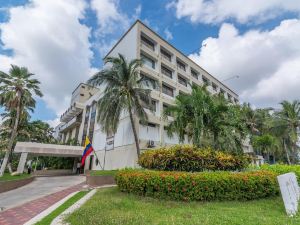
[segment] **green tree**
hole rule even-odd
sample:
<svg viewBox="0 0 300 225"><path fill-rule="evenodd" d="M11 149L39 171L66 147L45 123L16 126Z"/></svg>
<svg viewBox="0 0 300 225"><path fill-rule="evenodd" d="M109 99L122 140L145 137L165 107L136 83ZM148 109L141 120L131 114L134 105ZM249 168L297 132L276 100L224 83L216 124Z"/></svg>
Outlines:
<svg viewBox="0 0 300 225"><path fill-rule="evenodd" d="M36 79L32 79L33 74L29 72L27 68L23 67L19 67L13 64L10 69L8 74L0 71L0 105L4 107L6 111L11 112L15 112L15 117L14 115L13 121L10 138L8 144L5 156L1 166L0 172L0 176L4 175L4 171L9 160L15 139L17 135L18 128L20 117L24 111L24 110L29 109L33 110L35 106L35 101L33 97L34 94L41 97L42 95L39 86L40 82Z"/></svg>
<svg viewBox="0 0 300 225"><path fill-rule="evenodd" d="M266 155L268 162L270 162L270 153L275 153L277 146L276 138L273 136L269 134L263 134L265 135L258 136L254 136L253 139L253 147L260 152L258 152L258 154L263 155L263 154Z"/></svg>
<svg viewBox="0 0 300 225"><path fill-rule="evenodd" d="M297 143L298 138L297 129L299 129L300 123L300 103L297 99L292 102L286 101L281 102L282 109L278 112L275 114L276 118L276 123L274 127L276 130L277 135L281 138L284 151L285 151L287 160L289 164L294 163L298 160L298 148L296 143Z"/></svg>
<svg viewBox="0 0 300 225"><path fill-rule="evenodd" d="M183 142L186 135L190 141L197 146L205 146L210 145L217 149L224 150L235 151L240 152L242 149L242 141L246 134L246 128L242 120L240 107L232 104L223 97L225 96L219 95L213 96L207 91L205 86L200 87L193 84L191 94L181 94L176 97L175 105L168 107L164 112L164 118L171 114L174 118L174 120L170 122L167 128L168 134L171 137L175 132L179 137L180 142Z"/></svg>
<svg viewBox="0 0 300 225"><path fill-rule="evenodd" d="M138 69L142 64L142 60L134 59L129 62L128 63L123 55L119 54L118 57L107 57L104 62L110 67L97 73L91 78L87 82L94 86L98 86L102 85L104 87L104 91L103 95L98 102L98 112L97 121L101 124L103 132L110 133L116 133L120 120L121 115L124 111L129 114L130 119L135 141L136 148L138 157L140 154L140 150L134 117L135 116L142 122L147 122L147 115L143 107L143 103L149 105L151 100L150 95L151 90L145 87L145 79L139 77L139 73Z"/></svg>

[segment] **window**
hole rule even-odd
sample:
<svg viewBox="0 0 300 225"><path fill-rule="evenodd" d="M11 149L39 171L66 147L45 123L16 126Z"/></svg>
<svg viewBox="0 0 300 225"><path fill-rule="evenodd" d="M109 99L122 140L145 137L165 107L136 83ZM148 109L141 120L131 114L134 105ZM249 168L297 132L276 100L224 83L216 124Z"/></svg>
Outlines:
<svg viewBox="0 0 300 225"><path fill-rule="evenodd" d="M86 109L85 117L84 122L83 132L82 139L82 143L81 141L82 146L84 145L87 134L88 123L89 119L90 111L90 106L87 106Z"/></svg>
<svg viewBox="0 0 300 225"><path fill-rule="evenodd" d="M214 83L212 83L212 87L214 91L217 91L217 85Z"/></svg>
<svg viewBox="0 0 300 225"><path fill-rule="evenodd" d="M222 89L220 89L220 93L224 95L225 95L225 91Z"/></svg>
<svg viewBox="0 0 300 225"><path fill-rule="evenodd" d="M209 80L204 76L202 76L203 83L206 85L209 85Z"/></svg>
<svg viewBox="0 0 300 225"><path fill-rule="evenodd" d="M147 87L151 89L158 90L158 83L155 79L151 78L150 77L146 75L141 73L140 75L143 80L144 83L146 87Z"/></svg>
<svg viewBox="0 0 300 225"><path fill-rule="evenodd" d="M199 74L195 71L193 70L191 70L191 73L192 77L195 77L193 78L198 79Z"/></svg>
<svg viewBox="0 0 300 225"><path fill-rule="evenodd" d="M239 102L238 99L234 98L234 102L237 103Z"/></svg>
<svg viewBox="0 0 300 225"><path fill-rule="evenodd" d="M89 131L89 139L91 143L93 140L94 127L95 123L96 112L97 104L95 101L92 105L91 112L90 120Z"/></svg>
<svg viewBox="0 0 300 225"><path fill-rule="evenodd" d="M150 99L143 98L142 96L140 97L141 101L141 106L142 104L143 108L148 109L154 112L156 112L156 101L152 99L150 100ZM150 101L149 103L149 99Z"/></svg>
<svg viewBox="0 0 300 225"><path fill-rule="evenodd" d="M187 80L181 76L179 74L178 77L178 83L179 83L187 87Z"/></svg>
<svg viewBox="0 0 300 225"><path fill-rule="evenodd" d="M142 54L141 56L141 60L142 59L144 64L149 67L155 69L155 61L152 59Z"/></svg>
<svg viewBox="0 0 300 225"><path fill-rule="evenodd" d="M182 70L186 71L186 67L185 64L178 60L177 61L177 67L181 69Z"/></svg>
<svg viewBox="0 0 300 225"><path fill-rule="evenodd" d="M156 49L155 48L155 44L143 35L141 35L141 40L142 44L146 46L152 50Z"/></svg>
<svg viewBox="0 0 300 225"><path fill-rule="evenodd" d="M161 73L168 77L172 79L172 71L164 66L162 64L161 69Z"/></svg>
<svg viewBox="0 0 300 225"><path fill-rule="evenodd" d="M232 100L232 96L230 94L226 94L228 95L228 99L231 100Z"/></svg>
<svg viewBox="0 0 300 225"><path fill-rule="evenodd" d="M163 93L172 97L174 96L174 92L173 88L170 87L165 85L164 83L162 86L162 91Z"/></svg>
<svg viewBox="0 0 300 225"><path fill-rule="evenodd" d="M165 112L169 107L167 104L163 104L163 111ZM165 115L169 116L172 116L170 112L169 112Z"/></svg>
<svg viewBox="0 0 300 225"><path fill-rule="evenodd" d="M171 57L172 57L170 53L169 53L165 50L161 48L160 50L161 54L162 57L167 60L171 62Z"/></svg>

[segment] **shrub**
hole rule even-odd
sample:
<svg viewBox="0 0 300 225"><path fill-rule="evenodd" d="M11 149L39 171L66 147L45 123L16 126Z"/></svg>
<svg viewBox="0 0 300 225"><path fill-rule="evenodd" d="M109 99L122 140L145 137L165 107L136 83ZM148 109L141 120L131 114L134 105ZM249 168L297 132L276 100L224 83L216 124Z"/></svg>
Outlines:
<svg viewBox="0 0 300 225"><path fill-rule="evenodd" d="M275 173L268 171L236 172L219 171L215 172L202 172L198 173L182 172L153 171L145 170L122 170L117 173L115 178L118 186L121 191L147 196L177 200L182 200L186 201L197 200L209 201L214 200L246 200L257 199L277 195L279 191Z"/></svg>
<svg viewBox="0 0 300 225"><path fill-rule="evenodd" d="M138 161L139 165L144 168L151 169L169 171L181 171L198 172L208 170L240 170L248 166L251 160L250 157L244 154L237 155L231 154L224 152L219 151L215 151L210 148L204 148L200 149L194 146L190 145L173 145L175 146L161 148L152 150L148 150L141 154Z"/></svg>
<svg viewBox="0 0 300 225"><path fill-rule="evenodd" d="M293 172L296 174L298 181L299 184L300 182L300 165L293 165L275 164L273 165L265 164L260 167L263 170L271 171L277 173L278 175L286 173Z"/></svg>

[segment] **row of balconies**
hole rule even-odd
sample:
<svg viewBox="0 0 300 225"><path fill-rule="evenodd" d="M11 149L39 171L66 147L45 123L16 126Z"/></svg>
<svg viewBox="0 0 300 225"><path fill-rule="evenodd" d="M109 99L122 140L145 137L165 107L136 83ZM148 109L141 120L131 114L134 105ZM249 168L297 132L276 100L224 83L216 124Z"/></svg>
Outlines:
<svg viewBox="0 0 300 225"><path fill-rule="evenodd" d="M152 66L147 66L156 72L159 72L157 64L157 60L161 58L161 64L171 69L173 73L177 70L177 79L179 74L183 78L181 84L185 86L183 79L186 79L186 83L189 81L194 81L194 83L199 84L199 79L203 78L202 79L201 84L205 83L210 86L213 91L212 93L216 93L220 92L225 94L223 95L227 97L233 102L238 103L238 99L232 96L235 94L226 93L225 88L220 87L214 82L209 80L209 78L203 75L201 76L199 72L195 69L189 66L181 60L176 57L171 53L168 53L164 48L160 47L159 51L156 43L148 44L152 41L148 39L148 43L147 43L141 38L141 53L143 58L150 56L148 60L152 60ZM188 72L188 68L190 68L190 73ZM148 38L143 35L141 37ZM167 52L168 56L165 53Z"/></svg>

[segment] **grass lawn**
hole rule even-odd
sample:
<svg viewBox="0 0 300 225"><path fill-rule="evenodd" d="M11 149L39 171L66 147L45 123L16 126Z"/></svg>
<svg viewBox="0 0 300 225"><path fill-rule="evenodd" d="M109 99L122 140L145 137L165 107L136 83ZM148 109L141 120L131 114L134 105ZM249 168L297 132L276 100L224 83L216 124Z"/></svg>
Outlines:
<svg viewBox="0 0 300 225"><path fill-rule="evenodd" d="M283 203L280 197L244 202L233 201L229 202L183 202L167 201L150 198L146 198L129 194L119 192L117 188L107 188L103 189L99 189L95 195L79 209L69 216L66 221L73 225L86 224L92 225L99 224L111 225L120 224L140 225L145 224L149 225L156 224L166 225L171 224L182 224L193 225L197 224L206 225L275 225L300 224L300 216L292 218L288 218L285 213Z"/></svg>
<svg viewBox="0 0 300 225"><path fill-rule="evenodd" d="M89 192L87 191L82 191L77 193L65 202L51 213L45 217L40 221L35 224L38 225L50 225L52 221L64 211L67 209L76 202L80 199Z"/></svg>
<svg viewBox="0 0 300 225"><path fill-rule="evenodd" d="M12 176L8 173L5 173L1 178L0 176L0 181L7 181L14 180L18 180L30 177L30 175L28 174L23 173L25 174L23 174Z"/></svg>
<svg viewBox="0 0 300 225"><path fill-rule="evenodd" d="M99 171L93 170L95 171L91 171L90 174L92 176L115 176L115 174L119 171L117 170L97 170Z"/></svg>

